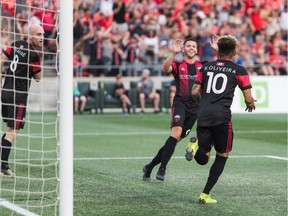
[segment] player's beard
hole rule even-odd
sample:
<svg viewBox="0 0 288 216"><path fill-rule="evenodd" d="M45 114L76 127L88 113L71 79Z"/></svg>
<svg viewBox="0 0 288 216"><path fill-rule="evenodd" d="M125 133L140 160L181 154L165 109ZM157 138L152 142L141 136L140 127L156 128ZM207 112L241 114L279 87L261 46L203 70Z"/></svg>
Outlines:
<svg viewBox="0 0 288 216"><path fill-rule="evenodd" d="M185 54L188 59L193 59L196 55L197 53L194 51L185 51Z"/></svg>

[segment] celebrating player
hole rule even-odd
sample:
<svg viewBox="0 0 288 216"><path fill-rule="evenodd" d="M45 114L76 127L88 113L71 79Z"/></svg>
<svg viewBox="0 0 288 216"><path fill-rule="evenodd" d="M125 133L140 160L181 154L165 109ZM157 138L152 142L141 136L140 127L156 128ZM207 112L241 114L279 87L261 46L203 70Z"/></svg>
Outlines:
<svg viewBox="0 0 288 216"><path fill-rule="evenodd" d="M198 104L193 99L191 95L191 89L195 80L197 71L202 65L202 63L194 59L197 53L197 43L192 39L186 39L183 43L183 48L181 45L181 40L177 38L171 49L171 53L164 62L162 66L162 71L168 73L172 73L176 82L176 94L173 101L171 125L171 134L152 161L143 168L144 175L143 176L143 180L150 180L150 176L153 168L160 163L161 163L155 179L163 181L165 178L166 167L175 150L176 144L180 142L180 140L188 135L197 118ZM176 54L182 51L185 57L182 62L173 61Z"/></svg>
<svg viewBox="0 0 288 216"><path fill-rule="evenodd" d="M26 111L27 98L32 77L38 82L41 78L40 55L35 49L35 47L42 47L44 32L43 28L37 24L31 24L28 31L29 35L26 41L19 40L14 42L12 45L2 52L0 66L5 61L9 61L9 66L5 75L5 81L3 86L1 95L2 109L2 114L3 120L7 125L6 133L2 136L1 145L1 174L3 174L14 178L15 176L9 167L8 162L12 144L16 138L19 129L24 128Z"/></svg>
<svg viewBox="0 0 288 216"><path fill-rule="evenodd" d="M208 204L218 202L210 197L210 193L224 169L229 153L232 149L233 137L233 132L231 118L231 111L230 107L232 103L236 86L238 85L242 91L244 96L248 112L252 112L255 108L254 99L251 94L251 85L248 73L245 68L232 62L232 60L236 53L237 38L229 35L219 37L217 41L218 47L218 60L206 63L197 73L197 77L192 89L192 95L195 100L199 101L201 91L201 98L199 108L197 126L197 137L192 137L186 151L186 159L189 160L195 159L198 164L203 165L207 164L210 157L211 149L213 145L216 151L216 157L214 162L210 169L209 176L205 187L199 198L199 202Z"/></svg>

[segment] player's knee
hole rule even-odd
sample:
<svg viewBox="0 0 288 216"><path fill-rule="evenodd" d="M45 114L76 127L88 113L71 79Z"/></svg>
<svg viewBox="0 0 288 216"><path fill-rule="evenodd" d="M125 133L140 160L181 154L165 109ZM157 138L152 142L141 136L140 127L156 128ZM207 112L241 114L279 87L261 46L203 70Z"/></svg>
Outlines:
<svg viewBox="0 0 288 216"><path fill-rule="evenodd" d="M172 136L178 140L181 138L182 130L182 128L173 128L171 132L171 136Z"/></svg>
<svg viewBox="0 0 288 216"><path fill-rule="evenodd" d="M195 161L200 165L206 165L208 163L209 159L209 157L205 154L200 154L200 152L197 152L194 158L195 158Z"/></svg>

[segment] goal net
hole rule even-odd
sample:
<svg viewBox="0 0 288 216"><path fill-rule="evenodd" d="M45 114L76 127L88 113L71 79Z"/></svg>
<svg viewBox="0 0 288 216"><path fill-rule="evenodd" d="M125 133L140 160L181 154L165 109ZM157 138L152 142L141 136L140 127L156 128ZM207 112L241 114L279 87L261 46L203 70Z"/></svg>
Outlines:
<svg viewBox="0 0 288 216"><path fill-rule="evenodd" d="M58 215L59 207L59 138L58 130L59 120L59 71L58 67L59 33L59 0L1 0L0 5L0 24L1 30L0 41L1 52L10 47L13 49L12 43L19 40L26 40L28 36L28 27L33 23L39 23L44 29L45 33L45 37L42 50L37 49L41 57L40 63L42 71L42 78L39 83L32 79L27 101L25 121L24 129L19 130L16 140L13 142L9 159L9 166L15 175L14 179L2 174L0 177L0 215ZM2 81L7 78L6 72L11 62L8 61L3 63L1 70ZM1 116L1 137L6 131L6 125Z"/></svg>

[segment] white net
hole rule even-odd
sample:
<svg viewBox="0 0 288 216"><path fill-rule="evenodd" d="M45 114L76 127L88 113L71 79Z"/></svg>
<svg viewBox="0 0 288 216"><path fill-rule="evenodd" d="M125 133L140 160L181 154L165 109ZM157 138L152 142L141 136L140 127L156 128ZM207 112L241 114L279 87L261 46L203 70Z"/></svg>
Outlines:
<svg viewBox="0 0 288 216"><path fill-rule="evenodd" d="M38 23L43 26L45 33L45 38L43 48L39 52L41 59L42 78L40 82L36 82L32 79L27 103L24 129L20 130L15 141L13 142L9 159L9 166L15 175L14 179L2 174L0 177L0 216L13 215L57 215L59 202L58 185L58 164L59 160L58 151L58 110L59 105L58 100L58 45L58 30L59 4L58 0L0 0L0 25L1 29L0 42L1 53L9 48L13 49L12 43L21 40L25 40L28 36L28 26L32 23ZM1 72L5 80L9 75L5 74L12 60L3 63ZM1 116L1 137L6 131L6 125Z"/></svg>

